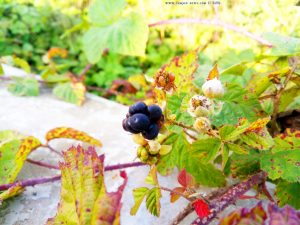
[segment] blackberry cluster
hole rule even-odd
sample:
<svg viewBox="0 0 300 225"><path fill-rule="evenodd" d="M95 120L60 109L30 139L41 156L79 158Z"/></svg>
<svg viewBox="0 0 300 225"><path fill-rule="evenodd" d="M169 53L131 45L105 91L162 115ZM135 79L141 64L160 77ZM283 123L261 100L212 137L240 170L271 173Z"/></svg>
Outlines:
<svg viewBox="0 0 300 225"><path fill-rule="evenodd" d="M124 119L122 124L124 130L134 134L141 133L145 139L151 140L155 139L158 135L160 127L159 126L159 122L161 121L162 117L162 111L160 107L156 105L151 105L147 106L144 102L138 102L129 107L129 113L126 115L126 119Z"/></svg>

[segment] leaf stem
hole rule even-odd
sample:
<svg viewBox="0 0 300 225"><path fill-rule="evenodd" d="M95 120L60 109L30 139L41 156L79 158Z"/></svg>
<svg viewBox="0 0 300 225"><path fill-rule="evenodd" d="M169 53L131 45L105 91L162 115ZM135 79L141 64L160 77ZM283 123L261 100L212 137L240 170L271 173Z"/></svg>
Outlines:
<svg viewBox="0 0 300 225"><path fill-rule="evenodd" d="M86 74L93 65L94 64L89 64L91 63L87 64L86 66L83 70L79 75L79 80L82 81L84 80Z"/></svg>
<svg viewBox="0 0 300 225"><path fill-rule="evenodd" d="M216 26L224 28L228 30L230 30L234 31L259 42L259 43L268 47L272 47L272 44L268 41L259 36L256 35L244 29L232 24L226 23L218 19L211 19L191 18L180 18L176 19L172 19L160 21L148 25L149 27L153 27L158 26L169 24L199 24Z"/></svg>
<svg viewBox="0 0 300 225"><path fill-rule="evenodd" d="M281 87L275 94L273 102L274 108L272 116L271 124L271 128L274 136L277 132L277 122L276 122L278 115L279 108L281 96L285 89L288 83L297 67L298 63L298 61L296 57L291 57L290 59L292 63L292 67L286 77Z"/></svg>
<svg viewBox="0 0 300 225"><path fill-rule="evenodd" d="M62 157L63 157L62 153L52 147L47 143L47 144L40 146L43 147L48 148L50 151Z"/></svg>
<svg viewBox="0 0 300 225"><path fill-rule="evenodd" d="M140 162L135 162L131 163L120 164L108 166L107 165L104 169L104 171L107 171L118 170L132 167L147 166L147 164Z"/></svg>
<svg viewBox="0 0 300 225"><path fill-rule="evenodd" d="M179 195L184 198L188 200L189 201L191 201L191 199L187 197L187 196L180 192L176 191L173 190L165 187L159 186L160 189L165 191Z"/></svg>
<svg viewBox="0 0 300 225"><path fill-rule="evenodd" d="M40 161L36 161L31 159L26 159L26 161L32 164L47 168L52 169L60 170L59 169L59 167L57 166L46 163Z"/></svg>

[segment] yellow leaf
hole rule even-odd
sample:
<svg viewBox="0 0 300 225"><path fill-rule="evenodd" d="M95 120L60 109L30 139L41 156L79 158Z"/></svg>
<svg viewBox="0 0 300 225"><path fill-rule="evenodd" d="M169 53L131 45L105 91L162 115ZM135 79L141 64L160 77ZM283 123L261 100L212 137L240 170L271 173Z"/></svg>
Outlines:
<svg viewBox="0 0 300 225"><path fill-rule="evenodd" d="M86 133L72 128L64 127L58 127L49 131L46 135L46 140L48 141L59 138L64 138L73 139L88 143L95 146L101 147L102 145L102 143L98 140L90 136Z"/></svg>
<svg viewBox="0 0 300 225"><path fill-rule="evenodd" d="M209 73L208 78L207 76L207 80L211 80L215 78L219 79L219 72L217 66L217 64L215 64L213 68Z"/></svg>
<svg viewBox="0 0 300 225"><path fill-rule="evenodd" d="M17 183L5 191L1 193L0 194L0 206L2 202L7 199L14 196L19 194L23 192L24 190L24 188L18 183Z"/></svg>

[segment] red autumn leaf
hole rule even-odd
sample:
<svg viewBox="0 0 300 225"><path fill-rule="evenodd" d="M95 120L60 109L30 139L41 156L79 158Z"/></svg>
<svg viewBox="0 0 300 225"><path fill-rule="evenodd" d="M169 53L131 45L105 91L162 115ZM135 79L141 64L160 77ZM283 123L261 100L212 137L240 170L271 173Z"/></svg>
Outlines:
<svg viewBox="0 0 300 225"><path fill-rule="evenodd" d="M182 187L177 187L173 189L174 192L171 192L170 195L170 202L173 203L178 200L181 196L182 195L177 194L177 193L181 193L183 194L185 192L186 188ZM175 191L176 193L174 193Z"/></svg>
<svg viewBox="0 0 300 225"><path fill-rule="evenodd" d="M178 178L178 181L182 186L187 188L188 187L193 187L195 184L195 179L191 174L187 173L185 169L183 169L179 174L177 180Z"/></svg>
<svg viewBox="0 0 300 225"><path fill-rule="evenodd" d="M204 201L201 199L196 200L193 204L193 206L196 212L200 219L206 218L210 213L209 205Z"/></svg>

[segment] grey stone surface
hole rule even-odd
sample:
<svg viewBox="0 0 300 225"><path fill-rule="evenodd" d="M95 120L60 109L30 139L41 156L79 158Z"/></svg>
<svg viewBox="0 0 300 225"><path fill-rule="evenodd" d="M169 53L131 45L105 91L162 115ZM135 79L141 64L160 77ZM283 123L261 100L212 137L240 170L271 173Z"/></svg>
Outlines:
<svg viewBox="0 0 300 225"><path fill-rule="evenodd" d="M11 130L16 130L28 135L32 135L44 141L44 136L47 131L58 126L66 126L75 128L84 131L101 140L103 144L102 148L97 149L98 153L106 153L105 165L109 165L119 163L131 162L135 160L136 146L133 142L129 134L123 131L121 126L121 122L126 113L128 108L122 105L92 95L88 95L86 103L81 107L76 106L56 99L49 91L43 91L39 97L16 97L9 93L5 89L5 83L0 83L0 130L10 129ZM28 187L24 193L10 200L4 202L0 209L0 225L38 225L45 224L48 218L55 215L60 193L60 182L40 185L33 187ZM148 167L137 167L139 168L127 169L129 180L122 199L121 220L121 225L155 225L153 224L167 225L187 203L185 199L181 199L174 204L169 204L169 194L163 192L161 212L161 216L157 218L149 214L146 210L145 203L142 204L136 216L130 216L129 211L133 204L132 189L145 185L144 179L147 175ZM21 180L35 177L48 176L53 176L59 172L42 168L25 162L25 165L18 178ZM56 164L59 160L58 156L45 149L40 148L30 155L30 158L41 161ZM121 181L118 177L118 172L108 172L106 175L106 184L108 191L116 190ZM166 186L171 188L177 186L176 171L171 176L158 178L162 186ZM59 150L65 150L73 144L78 144L78 142L67 140L57 140L50 143L53 147ZM22 71L13 69L9 67L4 67L8 75L24 75ZM196 217L194 212L181 223L188 224ZM257 201L239 201L238 206L252 205ZM225 213L236 208L236 206L231 206Z"/></svg>

